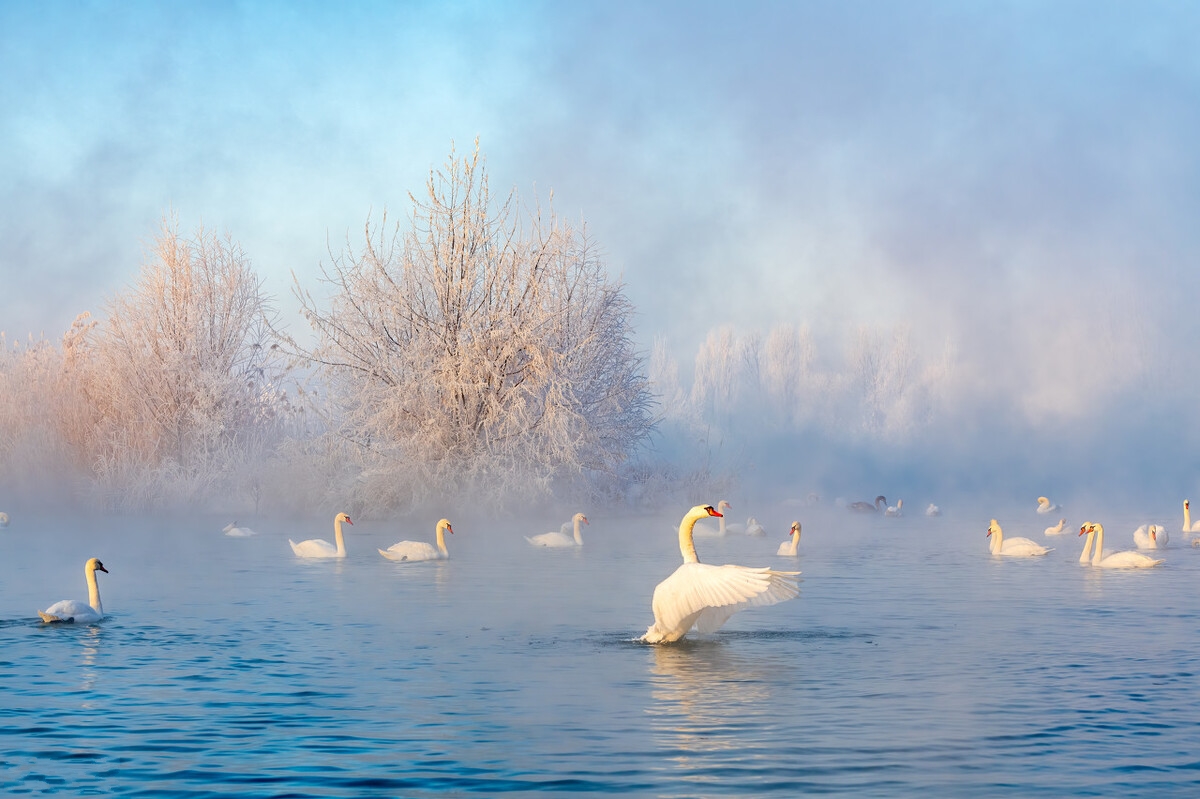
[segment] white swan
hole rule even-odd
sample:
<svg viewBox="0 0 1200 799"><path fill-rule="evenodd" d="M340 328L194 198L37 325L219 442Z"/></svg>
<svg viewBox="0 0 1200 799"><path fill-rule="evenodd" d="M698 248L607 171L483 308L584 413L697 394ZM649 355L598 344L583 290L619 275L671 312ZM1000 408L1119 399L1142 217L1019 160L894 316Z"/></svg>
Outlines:
<svg viewBox="0 0 1200 799"><path fill-rule="evenodd" d="M63 600L55 603L44 611L37 612L44 623L56 622L89 624L99 621L105 616L99 593L95 571L109 572L98 558L90 558L84 566L89 598L87 604L77 600Z"/></svg>
<svg viewBox="0 0 1200 799"><path fill-rule="evenodd" d="M1042 496L1037 498L1038 503L1037 512L1040 514L1045 514L1055 512L1061 510L1060 506L1052 504L1047 497Z"/></svg>
<svg viewBox="0 0 1200 799"><path fill-rule="evenodd" d="M1138 526L1133 535L1135 544L1138 550L1157 549L1165 549L1169 542L1169 534L1162 526L1150 524Z"/></svg>
<svg viewBox="0 0 1200 799"><path fill-rule="evenodd" d="M766 535L766 531L761 524L757 522L756 518L750 517L747 521L744 532L749 536L762 537Z"/></svg>
<svg viewBox="0 0 1200 799"><path fill-rule="evenodd" d="M1200 533L1200 519L1193 523L1190 514L1190 500L1185 499L1183 504L1184 510L1184 520L1182 532L1189 533Z"/></svg>
<svg viewBox="0 0 1200 799"><path fill-rule="evenodd" d="M1045 528L1044 535L1049 536L1064 534L1065 519L1061 518L1056 525Z"/></svg>
<svg viewBox="0 0 1200 799"><path fill-rule="evenodd" d="M791 535L791 539L780 544L776 554L779 556L796 556L801 534L801 523L797 521L793 521L790 531Z"/></svg>
<svg viewBox="0 0 1200 799"><path fill-rule="evenodd" d="M581 512L574 515L571 522L564 523L558 532L551 532L525 537L528 543L535 546L564 548L562 547L581 547L583 543L580 528L580 523L591 525L586 516ZM573 523L573 536L567 535L565 529Z"/></svg>
<svg viewBox="0 0 1200 799"><path fill-rule="evenodd" d="M0 528L6 528L9 523L9 518L8 514L4 512L0 512Z"/></svg>
<svg viewBox="0 0 1200 799"><path fill-rule="evenodd" d="M694 626L701 632L712 632L718 629L735 613L747 607L772 605L798 596L799 589L796 577L800 572L788 572L734 565L715 566L699 562L693 542L693 529L697 520L709 516L720 516L710 504L692 508L683 518L679 527L679 543L684 562L675 572L654 589L652 608L655 620L641 639L645 643L673 642L679 640Z"/></svg>
<svg viewBox="0 0 1200 799"><path fill-rule="evenodd" d="M874 503L869 503L862 501L858 501L848 504L847 509L851 511L865 513L871 513L878 512L882 508L886 509L887 505L886 497L880 495L875 498Z"/></svg>
<svg viewBox="0 0 1200 799"><path fill-rule="evenodd" d="M728 530L726 524L726 520L723 514L728 510L732 509L731 504L725 500L720 500L713 515L719 518L718 526L716 530L707 525L701 524L695 525L694 536L700 538L723 537L727 535Z"/></svg>
<svg viewBox="0 0 1200 799"><path fill-rule="evenodd" d="M888 507L885 511L885 516L894 517L898 517L902 515L902 511L903 499L897 501L897 505Z"/></svg>
<svg viewBox="0 0 1200 799"><path fill-rule="evenodd" d="M1117 568L1124 569L1154 567L1166 562L1162 559L1156 559L1136 551L1128 550L1107 554L1103 553L1103 538L1104 532L1102 524L1090 522L1081 527L1080 535L1088 535L1080 562L1087 562L1086 556L1095 536L1095 553L1091 560L1091 566L1103 568Z"/></svg>
<svg viewBox="0 0 1200 799"><path fill-rule="evenodd" d="M925 515L929 517L935 517L941 515L940 508L936 504L930 503L925 510Z"/></svg>
<svg viewBox="0 0 1200 799"><path fill-rule="evenodd" d="M1009 557L1031 557L1042 556L1053 550L1045 547L1027 538L1020 537L1004 538L1003 532L996 519L992 519L986 535L991 538L990 550L993 555Z"/></svg>
<svg viewBox="0 0 1200 799"><path fill-rule="evenodd" d="M289 543L296 556L304 558L342 558L346 557L346 552L342 528L342 522L353 526L353 523L345 512L337 514L334 520L336 547L323 539L310 539L298 543L289 539Z"/></svg>
<svg viewBox="0 0 1200 799"><path fill-rule="evenodd" d="M394 561L411 562L448 559L449 555L445 544L444 531L453 534L452 526L448 519L443 518L436 523L436 537L437 547L425 542L401 541L393 545L386 550L378 549L379 553L384 557Z"/></svg>
<svg viewBox="0 0 1200 799"><path fill-rule="evenodd" d="M256 535L256 532L247 527L239 527L235 521L223 528L224 535L232 537L247 537Z"/></svg>

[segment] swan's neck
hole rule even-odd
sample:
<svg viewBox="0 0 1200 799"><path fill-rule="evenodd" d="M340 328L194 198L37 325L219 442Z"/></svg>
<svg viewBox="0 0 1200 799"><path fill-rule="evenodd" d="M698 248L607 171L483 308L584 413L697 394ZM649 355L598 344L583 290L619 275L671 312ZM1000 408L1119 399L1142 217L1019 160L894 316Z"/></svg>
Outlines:
<svg viewBox="0 0 1200 799"><path fill-rule="evenodd" d="M1191 526L1190 509L1186 503L1184 506L1184 524L1183 526L1185 531L1191 531Z"/></svg>
<svg viewBox="0 0 1200 799"><path fill-rule="evenodd" d="M573 529L574 541L577 546L582 546L583 543L581 535L580 521L578 518L574 518L573 523Z"/></svg>
<svg viewBox="0 0 1200 799"><path fill-rule="evenodd" d="M726 520L724 516L719 517L719 525L718 523L719 530L719 534L723 536L727 534L726 527Z"/></svg>
<svg viewBox="0 0 1200 799"><path fill-rule="evenodd" d="M1084 548L1079 560L1080 564L1087 564L1089 560L1090 551L1094 541L1095 536L1095 532L1088 532L1086 536Z"/></svg>
<svg viewBox="0 0 1200 799"><path fill-rule="evenodd" d="M1098 565L1102 559L1104 530L1102 525L1098 524L1095 527L1095 534L1096 538L1095 545L1095 550L1092 562L1093 565Z"/></svg>
<svg viewBox="0 0 1200 799"><path fill-rule="evenodd" d="M998 553L1002 551L1003 535L1002 530L999 525L996 525L992 534L993 543L991 553Z"/></svg>
<svg viewBox="0 0 1200 799"><path fill-rule="evenodd" d="M344 557L346 553L342 525L340 518L335 518L335 533L336 549L338 557Z"/></svg>
<svg viewBox="0 0 1200 799"><path fill-rule="evenodd" d="M443 556L448 556L448 551L445 544L445 526L438 524L436 531L436 541L438 549Z"/></svg>
<svg viewBox="0 0 1200 799"><path fill-rule="evenodd" d="M790 547L790 554L794 555L797 553L798 545L800 538L801 532L798 530L792 532L792 539Z"/></svg>
<svg viewBox="0 0 1200 799"><path fill-rule="evenodd" d="M95 570L88 568L86 574L89 597L88 604L99 614L103 616L104 614L99 592Z"/></svg>
<svg viewBox="0 0 1200 799"><path fill-rule="evenodd" d="M690 514L684 517L679 529L679 543L684 563L698 563L699 561L695 548L693 538L693 529L695 524L699 517Z"/></svg>

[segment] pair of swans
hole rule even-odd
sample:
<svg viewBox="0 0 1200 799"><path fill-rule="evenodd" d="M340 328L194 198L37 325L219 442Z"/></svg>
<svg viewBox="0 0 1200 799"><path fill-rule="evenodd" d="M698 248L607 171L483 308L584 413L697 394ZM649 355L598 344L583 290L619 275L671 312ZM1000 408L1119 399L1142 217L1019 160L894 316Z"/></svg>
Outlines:
<svg viewBox="0 0 1200 799"><path fill-rule="evenodd" d="M1043 556L1053 550L1045 547L1027 538L1019 537L1005 538L1001 527L996 519L992 519L986 535L991 539L990 546L990 551L993 556L1014 557L1032 557Z"/></svg>
<svg viewBox="0 0 1200 799"><path fill-rule="evenodd" d="M1081 564L1089 564L1089 552L1095 542L1095 554L1090 559L1090 564L1095 567L1125 569L1154 567L1166 562L1162 559L1156 559L1140 552L1129 550L1105 554L1103 550L1104 527L1099 523L1085 522L1080 529L1079 535L1087 535L1084 548L1079 560Z"/></svg>
<svg viewBox="0 0 1200 799"><path fill-rule="evenodd" d="M1169 541L1169 533L1160 525L1149 524L1139 526L1134 532L1134 542L1138 550L1159 549L1167 548Z"/></svg>
<svg viewBox="0 0 1200 799"><path fill-rule="evenodd" d="M100 621L105 616L99 593L96 572L109 573L98 558L90 558L85 564L85 575L89 597L87 603L77 600L63 600L55 603L44 611L39 610L38 615L44 623L77 623L88 624Z"/></svg>
<svg viewBox="0 0 1200 799"><path fill-rule="evenodd" d="M453 533L452 525L448 519L443 518L438 521L435 529L436 547L426 542L406 541L397 542L387 549L378 549L379 554L388 559L399 562L418 562L448 559L449 555L445 543L444 532Z"/></svg>
<svg viewBox="0 0 1200 799"><path fill-rule="evenodd" d="M707 517L721 517L711 505L697 505L682 518L678 532L683 564L670 576L655 588L652 600L654 622L640 640L647 643L665 643L679 640L694 627L703 633L716 631L735 613L747 607L772 605L798 596L797 572L776 571L769 568L754 568L735 565L715 566L699 562L693 540L693 531L697 521Z"/></svg>
<svg viewBox="0 0 1200 799"><path fill-rule="evenodd" d="M537 546L555 548L582 547L583 543L580 527L581 523L591 525L584 513L580 512L574 515L571 521L563 524L558 532L550 532L532 536L524 537L530 545ZM566 530L573 525L573 536L567 534Z"/></svg>
<svg viewBox="0 0 1200 799"><path fill-rule="evenodd" d="M1049 499L1043 495L1037 498L1038 506L1037 513L1042 514L1046 514L1059 511L1062 507L1051 503Z"/></svg>
<svg viewBox="0 0 1200 799"><path fill-rule="evenodd" d="M793 557L797 556L798 545L801 537L801 523L795 520L791 525L790 532L791 536L790 540L781 543L777 551L777 556L788 556Z"/></svg>
<svg viewBox="0 0 1200 799"><path fill-rule="evenodd" d="M238 527L236 520L223 528L224 535L231 537L248 537L256 535L255 531L247 527Z"/></svg>

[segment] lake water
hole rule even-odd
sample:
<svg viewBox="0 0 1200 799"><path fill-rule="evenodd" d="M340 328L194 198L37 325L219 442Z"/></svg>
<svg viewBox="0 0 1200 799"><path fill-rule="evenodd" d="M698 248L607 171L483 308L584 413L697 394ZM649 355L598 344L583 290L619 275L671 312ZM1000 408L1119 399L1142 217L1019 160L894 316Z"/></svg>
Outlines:
<svg viewBox="0 0 1200 799"><path fill-rule="evenodd" d="M697 541L702 561L787 566L774 553L794 517L803 521L800 598L738 615L719 633L660 647L635 642L651 622L650 593L680 563L674 529L686 507L660 517L610 515L591 507L582 551L533 550L520 536L558 528L557 518L504 521L456 518L447 563L395 564L375 552L400 539L432 540L434 518L414 524L360 520L347 530L348 559L340 562L301 561L292 556L286 538L332 537L331 520L301 524L242 518L261 535L237 540L220 535L227 518L68 520L15 514L0 542L0 795L250 796L325 797L604 793L672 797L825 794L863 796L1200 796L1200 551L1186 546L1171 508L1150 519L1099 513L1109 548L1130 548L1135 525L1156 520L1173 532L1165 566L1141 573L1100 572L1077 564L1083 540L1071 534L1050 539L1058 550L1034 561L997 561L987 553L987 519L998 515L1008 535L1041 536L1050 520L1025 507L1003 514L947 509L945 517L857 518L839 509L758 509L772 535ZM111 573L99 575L107 619L95 626L40 625L34 611L62 598L87 599L82 566L98 555Z"/></svg>

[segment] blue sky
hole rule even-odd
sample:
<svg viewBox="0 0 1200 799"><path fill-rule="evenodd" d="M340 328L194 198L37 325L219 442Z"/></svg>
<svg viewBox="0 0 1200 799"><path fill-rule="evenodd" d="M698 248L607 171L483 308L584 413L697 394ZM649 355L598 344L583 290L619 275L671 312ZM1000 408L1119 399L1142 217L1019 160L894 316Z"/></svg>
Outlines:
<svg viewBox="0 0 1200 799"><path fill-rule="evenodd" d="M1200 8L1188 3L1003 2L559 3L38 3L1 0L0 28L0 330L58 338L80 310L100 311L104 300L131 282L164 213L229 233L242 244L290 323L299 326L289 294L292 272L313 289L329 243L358 242L368 213L402 216L432 167L479 136L496 193L513 186L587 225L638 308L639 337L665 336L685 359L713 326L805 322L832 341L859 324L911 326L915 340L932 353L952 341L966 392L1002 385L1031 417L1074 414L1142 379L1157 392L1192 393L1200 232Z"/></svg>

